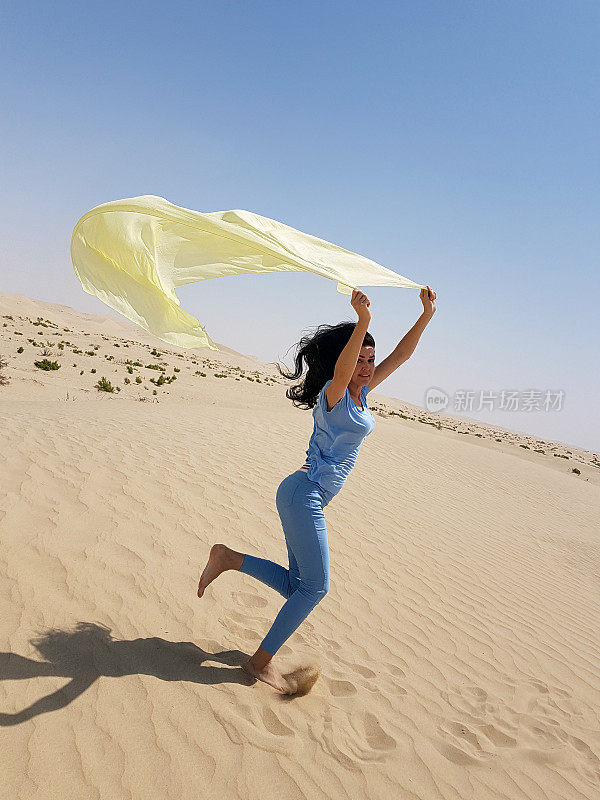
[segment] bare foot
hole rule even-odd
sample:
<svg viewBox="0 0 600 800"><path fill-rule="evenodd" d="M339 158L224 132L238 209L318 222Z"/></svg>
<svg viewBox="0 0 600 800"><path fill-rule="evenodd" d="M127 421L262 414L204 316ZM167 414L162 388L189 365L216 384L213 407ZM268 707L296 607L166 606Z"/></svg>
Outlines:
<svg viewBox="0 0 600 800"><path fill-rule="evenodd" d="M208 561L200 578L198 589L198 597L202 597L207 586L224 571L231 569L239 569L243 560L243 554L234 551L222 544L216 544L211 547Z"/></svg>
<svg viewBox="0 0 600 800"><path fill-rule="evenodd" d="M253 677L270 685L280 692L285 694L290 693L291 688L285 679L271 661L259 670L255 668L250 660L242 665L242 669Z"/></svg>

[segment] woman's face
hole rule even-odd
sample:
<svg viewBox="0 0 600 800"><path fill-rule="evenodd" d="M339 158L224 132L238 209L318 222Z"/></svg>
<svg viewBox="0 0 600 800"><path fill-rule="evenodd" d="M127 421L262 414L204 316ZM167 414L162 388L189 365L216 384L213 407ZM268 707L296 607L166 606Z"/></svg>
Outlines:
<svg viewBox="0 0 600 800"><path fill-rule="evenodd" d="M373 376L375 365L375 348L372 346L362 346L351 382L357 387L361 387L370 383Z"/></svg>

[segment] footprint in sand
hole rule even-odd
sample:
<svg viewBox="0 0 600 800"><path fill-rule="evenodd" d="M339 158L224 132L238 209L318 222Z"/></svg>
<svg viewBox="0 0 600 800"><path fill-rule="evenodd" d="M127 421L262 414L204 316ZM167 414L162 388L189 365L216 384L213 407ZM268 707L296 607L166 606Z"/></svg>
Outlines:
<svg viewBox="0 0 600 800"><path fill-rule="evenodd" d="M517 740L512 736L506 733L494 724L482 725L480 729L482 734L483 734L497 747L517 747Z"/></svg>
<svg viewBox="0 0 600 800"><path fill-rule="evenodd" d="M358 673L363 677L368 679L372 679L376 677L376 673L367 667L359 664L348 664L352 670Z"/></svg>
<svg viewBox="0 0 600 800"><path fill-rule="evenodd" d="M276 736L293 736L295 735L294 731L281 722L279 718L272 709L267 706L262 710L262 719L267 731Z"/></svg>
<svg viewBox="0 0 600 800"><path fill-rule="evenodd" d="M364 720L363 718L366 739L370 747L376 750L387 751L395 749L397 745L396 741L384 731L375 715L368 711L364 711Z"/></svg>
<svg viewBox="0 0 600 800"><path fill-rule="evenodd" d="M569 733L575 718L587 718L593 725L597 719L597 711L580 697L573 697L569 691L533 678L517 682L507 681L503 694L495 696L476 686L451 687L441 695L459 715L458 719L448 720L439 726L434 745L445 757L455 763L463 765L479 763L505 748L516 749L535 764L567 764L588 781L595 782L600 778L600 758L593 743Z"/></svg>
<svg viewBox="0 0 600 800"><path fill-rule="evenodd" d="M244 592L240 591L237 595L241 602L247 606L253 608L263 608L268 605L268 601L263 597L257 594L253 594L248 592Z"/></svg>
<svg viewBox="0 0 600 800"><path fill-rule="evenodd" d="M325 678L325 682L329 688L332 695L338 697L353 695L357 693L357 690L354 684L349 681L329 678Z"/></svg>

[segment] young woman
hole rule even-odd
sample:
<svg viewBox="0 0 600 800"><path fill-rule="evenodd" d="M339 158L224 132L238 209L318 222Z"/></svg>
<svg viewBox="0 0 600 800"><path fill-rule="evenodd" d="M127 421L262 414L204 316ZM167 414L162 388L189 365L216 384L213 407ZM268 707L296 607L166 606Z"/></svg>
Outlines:
<svg viewBox="0 0 600 800"><path fill-rule="evenodd" d="M411 356L423 331L435 312L436 294L429 286L420 293L424 309L419 319L390 355L375 368L375 342L368 329L371 317L367 295L353 289L351 304L358 316L359 321L320 326L315 334L300 340L295 360L295 372L289 375L278 369L285 378L296 380L303 374L303 359L309 369L302 383L288 389L286 395L295 405L313 408L314 428L308 445L306 464L282 480L277 490L276 503L285 535L289 564L288 570L271 561L235 551L220 543L212 546L207 564L199 581L198 596L202 597L207 586L225 570L234 569L250 575L279 592L286 600L258 649L243 666L245 672L285 693L291 688L271 660L276 652L327 593L329 586L329 550L323 509L340 490L355 463L362 441L375 428L375 421L366 404L366 395Z"/></svg>

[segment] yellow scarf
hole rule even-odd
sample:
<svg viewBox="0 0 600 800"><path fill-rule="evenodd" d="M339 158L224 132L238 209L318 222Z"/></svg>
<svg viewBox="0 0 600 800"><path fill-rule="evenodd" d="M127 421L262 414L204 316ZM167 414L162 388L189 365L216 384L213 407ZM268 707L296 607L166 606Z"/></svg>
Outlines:
<svg viewBox="0 0 600 800"><path fill-rule="evenodd" d="M174 291L176 287L198 281L230 275L265 272L306 271L337 281L337 291L348 295L358 286L424 287L366 258L269 218L244 210L203 213L179 207L158 196L145 195L106 203L91 209L77 223L72 234L71 253L73 265L84 290L165 342L184 348L218 348L195 317L183 310Z"/></svg>

